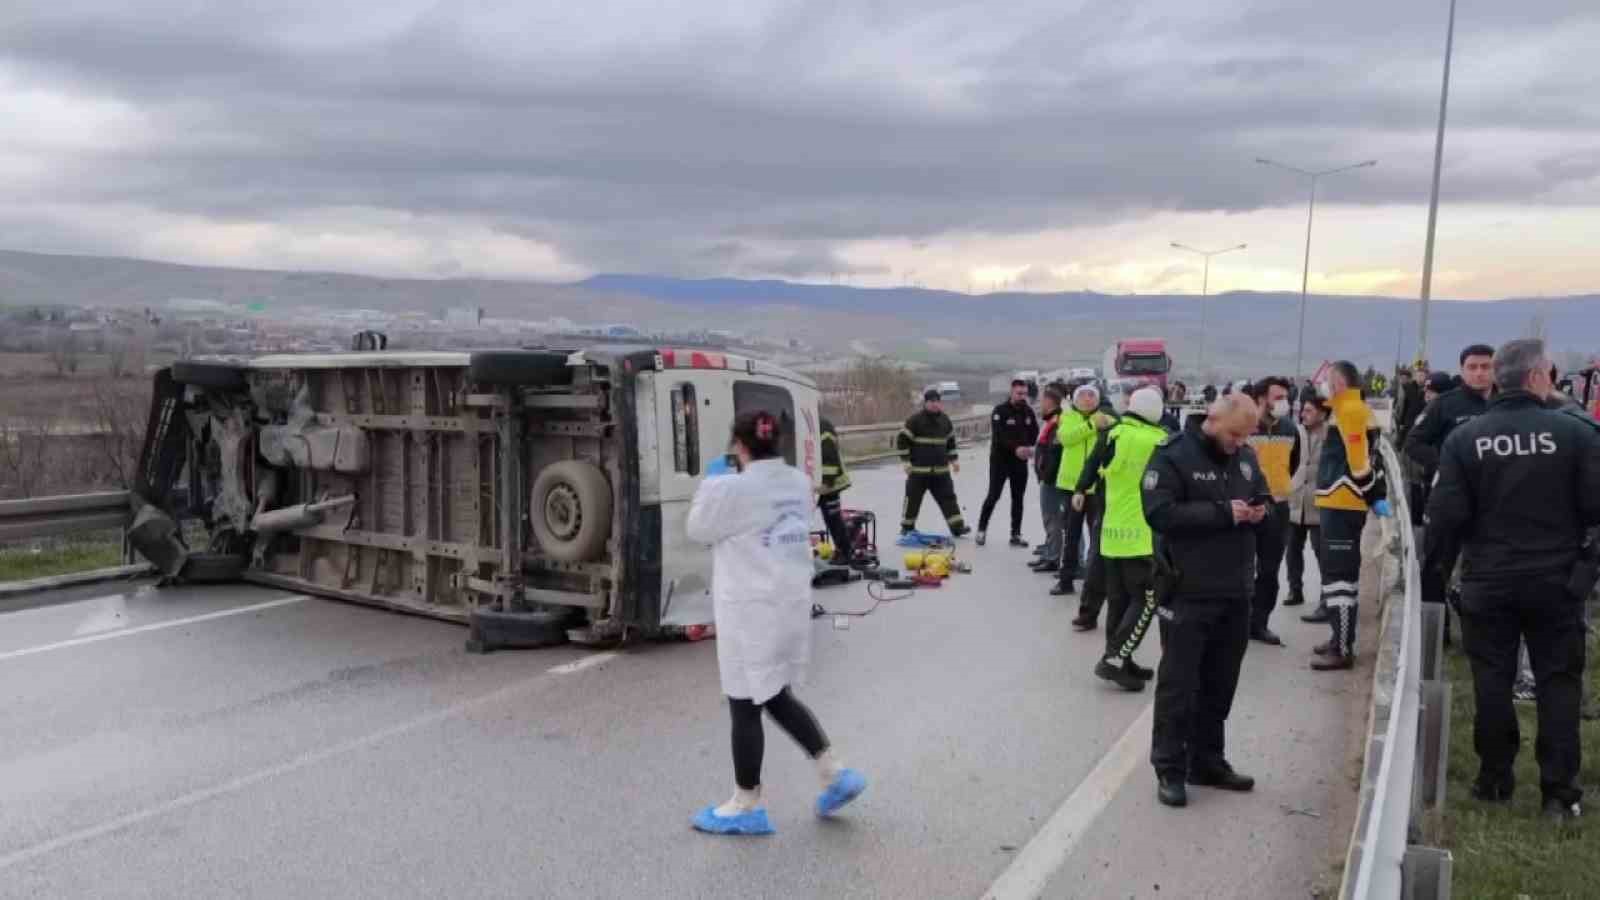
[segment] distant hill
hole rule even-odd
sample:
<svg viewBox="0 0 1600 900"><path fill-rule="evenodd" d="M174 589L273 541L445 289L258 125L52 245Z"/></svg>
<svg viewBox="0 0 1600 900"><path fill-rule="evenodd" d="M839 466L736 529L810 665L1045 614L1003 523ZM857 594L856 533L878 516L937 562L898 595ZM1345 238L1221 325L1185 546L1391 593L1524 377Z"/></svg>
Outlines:
<svg viewBox="0 0 1600 900"><path fill-rule="evenodd" d="M1198 359L1201 303L1194 295L1113 296L1088 292L967 294L915 288L881 288L727 279L687 280L644 275L600 275L572 285L490 279L400 279L322 272L295 272L191 266L123 258L51 255L0 250L0 305L159 306L176 297L264 305L269 312L303 308L438 312L454 306L482 306L490 316L530 319L564 317L580 323L629 323L645 329L717 328L800 339L842 353L865 349L938 364L980 360L999 367L1051 368L1071 360L1097 359L1118 336L1166 337L1181 369L1191 369ZM1430 355L1436 363L1453 363L1459 347L1474 341L1496 342L1527 333L1539 321L1554 350L1600 355L1600 294L1575 297L1434 303ZM1224 375L1292 368L1299 294L1237 292L1211 297L1206 304L1208 358ZM1344 357L1381 367L1414 352L1418 306L1414 299L1313 296L1306 316L1306 359Z"/></svg>

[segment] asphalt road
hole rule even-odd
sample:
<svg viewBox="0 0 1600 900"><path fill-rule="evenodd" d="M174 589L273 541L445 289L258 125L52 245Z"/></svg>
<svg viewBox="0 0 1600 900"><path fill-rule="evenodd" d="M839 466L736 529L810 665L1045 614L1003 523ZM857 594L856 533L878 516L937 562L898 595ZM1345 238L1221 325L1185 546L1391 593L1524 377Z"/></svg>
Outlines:
<svg viewBox="0 0 1600 900"><path fill-rule="evenodd" d="M1071 632L1075 603L1047 597L1048 581L1024 570L1025 551L967 545L961 551L977 570L837 628L817 619L813 677L801 690L848 763L868 773L869 792L838 821L818 822L809 812L817 788L811 766L775 727L768 727L766 789L778 836L754 840L706 838L689 830L689 815L732 792L727 720L710 643L642 645L608 655L578 648L467 656L462 627L250 587L163 590L115 587L85 590L0 614L0 897L726 897L980 897L994 884L1030 884L1048 897L1305 897L1340 841L1327 810L1351 788L1340 770L1350 675L1314 680L1304 661L1323 632L1280 613L1276 623L1293 649L1251 647L1229 737L1236 766L1262 778L1260 791L1244 797L1197 790L1187 811L1160 809L1147 761L1149 695L1124 695L1091 676L1100 635ZM899 510L899 470L859 471L848 504L876 509L888 540ZM971 520L982 495L981 447L958 482ZM865 608L865 590L856 585L817 593L829 608ZM1152 666L1159 653L1153 638L1138 656ZM1029 492L1029 523L1036 533L1036 498Z"/></svg>

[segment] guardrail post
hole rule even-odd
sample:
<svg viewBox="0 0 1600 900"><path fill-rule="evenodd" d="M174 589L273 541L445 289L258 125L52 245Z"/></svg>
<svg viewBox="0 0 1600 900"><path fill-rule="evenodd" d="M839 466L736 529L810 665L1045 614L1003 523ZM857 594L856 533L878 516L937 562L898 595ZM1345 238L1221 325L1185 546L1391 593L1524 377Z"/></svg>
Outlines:
<svg viewBox="0 0 1600 900"><path fill-rule="evenodd" d="M1441 680L1428 680L1421 683L1421 701L1419 711L1419 775L1418 780L1422 813L1440 813L1445 808L1452 691L1452 683ZM1429 819L1425 815L1422 820L1424 833L1433 830Z"/></svg>
<svg viewBox="0 0 1600 900"><path fill-rule="evenodd" d="M1422 680L1441 680L1443 673L1443 640L1448 614L1448 608L1445 604L1431 603L1422 603L1421 607L1422 619L1422 663L1420 675Z"/></svg>
<svg viewBox="0 0 1600 900"><path fill-rule="evenodd" d="M1406 900L1449 900L1452 888L1453 857L1449 851L1434 848L1413 846L1407 849L1402 866L1402 897Z"/></svg>

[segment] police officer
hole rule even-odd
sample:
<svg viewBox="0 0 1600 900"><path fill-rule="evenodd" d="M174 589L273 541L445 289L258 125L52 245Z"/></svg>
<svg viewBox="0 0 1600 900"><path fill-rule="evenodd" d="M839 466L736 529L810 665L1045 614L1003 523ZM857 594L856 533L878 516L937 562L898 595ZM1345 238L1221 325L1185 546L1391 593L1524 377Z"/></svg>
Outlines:
<svg viewBox="0 0 1600 900"><path fill-rule="evenodd" d="M1426 407L1406 436L1404 447L1407 458L1421 468L1420 483L1429 484L1433 481L1444 442L1455 429L1486 411L1493 380L1493 348L1483 343L1467 346L1460 354L1462 386L1445 392ZM1432 528L1426 532L1420 576L1423 602L1443 603L1460 548L1441 539Z"/></svg>
<svg viewBox="0 0 1600 900"><path fill-rule="evenodd" d="M1141 485L1148 461L1156 448L1168 435L1159 422L1164 411L1160 389L1146 386L1133 393L1126 414L1109 431L1085 466L1075 496L1081 499L1103 473L1105 506L1100 527L1099 551L1103 561L1107 616L1105 653L1094 669L1097 676L1130 691L1140 691L1155 672L1137 665L1131 658L1143 639L1155 612L1153 535L1142 506Z"/></svg>
<svg viewBox="0 0 1600 900"><path fill-rule="evenodd" d="M1257 569L1252 603L1251 640L1280 647L1282 639L1269 628L1270 616L1277 606L1279 590L1279 571L1286 551L1289 529L1289 504L1297 471L1302 463L1300 431L1294 423L1288 398L1290 386L1287 379L1273 376L1263 379L1255 385L1252 392L1260 409L1260 424L1249 442L1256 455L1266 480L1271 497L1266 520L1258 530Z"/></svg>
<svg viewBox="0 0 1600 900"><path fill-rule="evenodd" d="M1310 667L1321 672L1354 669L1361 562L1361 537L1371 510L1382 516L1388 513L1384 481L1379 476L1372 412L1362 397L1360 373L1352 362L1340 360L1330 366L1327 396L1333 420L1318 463L1316 500L1323 544L1321 582L1322 604L1328 608L1333 635L1329 642L1317 647Z"/></svg>
<svg viewBox="0 0 1600 900"><path fill-rule="evenodd" d="M1073 502L1068 510L1057 585L1050 592L1052 596L1066 596L1076 592L1074 583L1079 573L1080 552L1086 525L1090 541L1084 596L1080 598L1080 614L1071 622L1077 631L1088 631L1096 627L1099 611L1098 595L1091 587L1100 568L1097 564L1099 525L1103 507L1103 494L1096 490L1088 493L1084 500ZM1100 436L1115 423L1115 418L1105 405L1100 389L1092 382L1083 382L1073 389L1071 406L1062 412L1057 429L1058 441L1062 449L1057 478L1057 487L1071 496L1075 493L1087 460Z"/></svg>
<svg viewBox="0 0 1600 900"><path fill-rule="evenodd" d="M848 564L854 561L855 549L852 545L848 528L844 520L841 499L842 493L851 486L851 478L843 463L838 444L837 433L831 421L824 417L820 421L821 466L822 484L818 497L818 506L835 551L833 562L840 565Z"/></svg>
<svg viewBox="0 0 1600 900"><path fill-rule="evenodd" d="M1224 724L1230 712L1248 642L1256 546L1255 528L1267 518L1267 507L1249 503L1266 491L1266 482L1247 440L1256 429L1260 413L1251 398L1236 393L1213 404L1203 424L1167 439L1154 453L1141 480L1144 513L1173 572L1174 586L1158 609L1163 650L1157 678L1151 760L1159 781L1158 800L1176 808L1187 804L1186 784L1250 792L1255 780L1234 771L1225 756Z"/></svg>
<svg viewBox="0 0 1600 900"><path fill-rule="evenodd" d="M1558 822L1581 815L1579 714L1585 659L1583 604L1594 585L1594 569L1582 552L1584 529L1600 523L1600 433L1592 419L1545 407L1552 389L1543 341L1525 338L1504 344L1494 358L1494 380L1501 392L1485 414L1456 429L1445 444L1428 510L1430 527L1463 544L1461 613L1464 646L1472 664L1476 702L1474 739L1481 766L1473 794L1484 801L1510 803L1514 787L1513 765L1521 741L1512 701L1519 639L1526 641L1536 678L1539 732L1535 745L1546 817Z"/></svg>
<svg viewBox="0 0 1600 900"><path fill-rule="evenodd" d="M925 392L923 410L909 418L897 438L897 448L907 475L906 490L901 528L902 535L915 529L924 494L932 493L941 510L954 537L962 537L968 533L956 496L951 475L952 471L959 473L958 453L953 424L943 410L942 399L937 389Z"/></svg>
<svg viewBox="0 0 1600 900"><path fill-rule="evenodd" d="M1021 535L1025 495L1028 478L1028 463L1039 435L1038 418L1028 402L1028 385L1023 379L1014 379L1011 384L1010 398L994 408L991 419L992 433L988 492L982 507L976 537L977 545L986 543L988 524L1001 495L1009 484L1011 496L1011 546L1025 548L1029 545Z"/></svg>

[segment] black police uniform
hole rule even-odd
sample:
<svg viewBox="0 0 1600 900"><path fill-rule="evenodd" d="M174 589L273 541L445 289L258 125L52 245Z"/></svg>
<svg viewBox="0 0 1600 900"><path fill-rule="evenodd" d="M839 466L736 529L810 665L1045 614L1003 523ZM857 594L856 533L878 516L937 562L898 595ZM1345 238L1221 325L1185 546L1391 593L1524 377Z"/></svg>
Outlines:
<svg viewBox="0 0 1600 900"><path fill-rule="evenodd" d="M903 533L915 529L924 494L931 492L940 507L952 533L957 536L967 533L951 477L951 469L958 456L953 424L947 415L924 410L910 417L897 437L897 446L903 464L908 467L908 473L901 529Z"/></svg>
<svg viewBox="0 0 1600 900"><path fill-rule="evenodd" d="M818 506L836 553L834 561L842 564L851 561L855 551L850 542L849 530L844 520L841 497L843 492L851 486L851 479L843 464L836 431L830 420L823 417L820 421L822 484L818 499Z"/></svg>
<svg viewBox="0 0 1600 900"><path fill-rule="evenodd" d="M994 408L991 419L992 431L988 492L981 510L978 528L979 532L985 532L1001 494L1009 484L1011 496L1011 534L1014 539L1020 537L1024 513L1024 501L1028 476L1028 461L1017 456L1018 448L1033 448L1039 436L1039 422L1033 408L1026 403L1014 404L1008 400Z"/></svg>
<svg viewBox="0 0 1600 900"><path fill-rule="evenodd" d="M1176 584L1158 611L1163 652L1157 678L1151 762L1161 778L1205 778L1226 771L1224 724L1230 712L1248 642L1256 547L1256 527L1234 524L1231 501L1247 501L1267 488L1254 452L1246 446L1230 457L1198 428L1190 428L1164 442L1153 454L1141 485L1145 516L1157 536L1157 553L1164 555Z"/></svg>
<svg viewBox="0 0 1600 900"><path fill-rule="evenodd" d="M1461 609L1464 645L1472 664L1476 700L1475 747L1480 759L1479 789L1488 795L1509 798L1513 783L1513 765L1521 742L1511 691L1517 674L1519 641L1526 641L1537 685L1539 733L1535 746L1545 801L1571 805L1581 799L1579 719L1585 656L1584 604L1589 586L1572 585L1586 528L1600 523L1600 426L1582 416L1548 409L1528 391L1502 393L1482 416L1457 428L1445 444L1428 510L1430 527L1463 544Z"/></svg>
<svg viewBox="0 0 1600 900"><path fill-rule="evenodd" d="M1428 405L1407 433L1403 446L1407 458L1422 469L1420 482L1423 486L1422 504L1426 509L1428 492L1438 466L1441 450L1445 441L1455 429L1482 414L1489 406L1488 398L1464 386L1439 395ZM1420 574L1423 602L1445 603L1449 582L1459 554L1459 544L1441 540L1432 528L1425 532L1424 551Z"/></svg>

